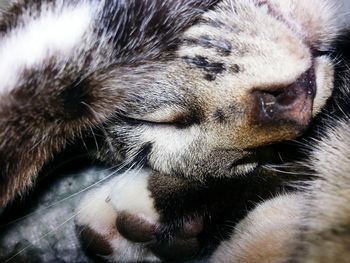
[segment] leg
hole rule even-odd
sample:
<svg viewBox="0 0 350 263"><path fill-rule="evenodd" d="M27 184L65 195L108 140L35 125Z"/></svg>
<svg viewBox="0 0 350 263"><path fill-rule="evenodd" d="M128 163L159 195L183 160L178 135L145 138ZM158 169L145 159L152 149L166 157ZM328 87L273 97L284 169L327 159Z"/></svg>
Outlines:
<svg viewBox="0 0 350 263"><path fill-rule="evenodd" d="M271 199L259 205L242 220L236 227L232 237L228 240L223 242L211 258L211 262L220 263L218 262L227 263L280 263L285 262L291 251L291 247L295 240L298 230L298 223L300 223L301 215L302 198L296 194L288 194Z"/></svg>
<svg viewBox="0 0 350 263"><path fill-rule="evenodd" d="M86 249L91 253L112 262L123 262L160 261L164 259L173 259L190 257L194 255L198 252L199 246L196 238L203 226L201 220L198 218L181 223L179 228L173 233L169 239L163 240L165 226L161 219L160 213L156 210L152 196L149 187L149 180L152 175L152 171L144 169L145 170L131 171L118 176L101 187L86 194L79 207L76 222L78 233Z"/></svg>

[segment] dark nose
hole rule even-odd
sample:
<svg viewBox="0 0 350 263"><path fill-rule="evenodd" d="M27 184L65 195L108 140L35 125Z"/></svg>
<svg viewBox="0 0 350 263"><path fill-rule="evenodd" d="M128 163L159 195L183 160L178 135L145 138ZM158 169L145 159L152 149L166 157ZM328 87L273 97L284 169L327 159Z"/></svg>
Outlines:
<svg viewBox="0 0 350 263"><path fill-rule="evenodd" d="M259 125L271 125L275 126L287 124L291 124L298 127L304 127L308 125L311 119L312 115L313 100L316 93L316 87L314 69L312 68L303 74L293 83L287 86L281 87L259 88L253 91L252 93L255 103L252 114L254 116L254 122Z"/></svg>

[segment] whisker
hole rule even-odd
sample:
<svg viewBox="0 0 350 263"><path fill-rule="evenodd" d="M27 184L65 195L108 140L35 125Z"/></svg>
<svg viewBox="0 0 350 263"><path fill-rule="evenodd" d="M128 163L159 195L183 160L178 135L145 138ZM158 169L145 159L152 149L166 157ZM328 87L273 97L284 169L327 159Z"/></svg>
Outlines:
<svg viewBox="0 0 350 263"><path fill-rule="evenodd" d="M104 137L105 137L105 140L108 145L108 148L111 153L115 156L117 156L117 153L116 153L112 143L112 140L108 134L108 133L103 125L99 125L101 126L99 127L102 132Z"/></svg>
<svg viewBox="0 0 350 263"><path fill-rule="evenodd" d="M49 231L30 244L26 246L22 249L6 260L5 259L4 263L7 263L11 261L17 257L19 255L28 249L32 247L43 239L50 235L51 234L55 232L65 225L67 223L76 217L76 215L80 212L78 211L79 212L75 213L70 217L53 229Z"/></svg>
<svg viewBox="0 0 350 263"><path fill-rule="evenodd" d="M127 170L122 174L119 176L124 176L126 172L130 171L132 169L138 169L138 174L141 169L142 169L142 165L136 164L135 163L131 164L130 162L125 162L121 165L114 171L105 177L92 184L77 192L50 205L46 207L37 210L24 216L2 225L0 225L0 229L1 229L8 226L23 220L33 215L37 214L54 207L83 193L91 189L112 177L114 175L128 166L129 166ZM117 168L116 167L116 166L99 171L102 172ZM134 159L133 157L140 153L137 151L131 156L130 161Z"/></svg>
<svg viewBox="0 0 350 263"><path fill-rule="evenodd" d="M300 172L292 171L294 172L289 171L285 171L280 169L274 168L277 166L267 165L262 165L263 168L268 170L271 171L272 171L285 174L294 175L311 176L313 176L313 174L304 172ZM282 168L284 167L279 167Z"/></svg>
<svg viewBox="0 0 350 263"><path fill-rule="evenodd" d="M105 177L96 182L81 190L77 192L50 205L46 207L37 210L22 217L16 219L8 223L4 224L0 226L0 229L23 220L33 215L37 214L54 207L81 194L94 187L108 179L124 168L127 165L123 165ZM114 167L102 170L101 172L107 171L115 168L115 165Z"/></svg>
<svg viewBox="0 0 350 263"><path fill-rule="evenodd" d="M94 132L92 128L90 126L89 128L93 137L96 148L97 151L100 152L98 143Z"/></svg>
<svg viewBox="0 0 350 263"><path fill-rule="evenodd" d="M10 262L23 252L32 247L36 244L42 240L55 232L65 225L67 223L73 219L80 213L90 205L89 203L77 211L71 216L53 229L44 234L30 244L26 246L22 249L6 260L4 263L6 263ZM114 171L107 176L95 183L74 194L55 203L45 208L36 211L26 216L16 220L11 223L18 221L37 213L57 205L65 201L86 191L96 186L112 176L117 172L121 170L119 168L115 171ZM129 171L133 169L134 169L135 164L131 164L125 172L120 175L120 177L122 177L126 176ZM139 166L135 175L139 173L143 166ZM127 183L127 181L123 181L123 185ZM127 165L128 164L123 164L123 166ZM6 225L2 226L3 227Z"/></svg>

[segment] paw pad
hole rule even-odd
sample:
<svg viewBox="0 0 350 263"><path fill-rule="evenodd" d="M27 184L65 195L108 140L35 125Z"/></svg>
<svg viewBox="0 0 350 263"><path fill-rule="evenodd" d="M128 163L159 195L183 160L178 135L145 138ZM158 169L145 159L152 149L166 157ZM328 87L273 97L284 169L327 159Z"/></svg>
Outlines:
<svg viewBox="0 0 350 263"><path fill-rule="evenodd" d="M203 222L201 218L193 218L184 222L176 227L167 225L163 223L154 223L142 216L134 215L124 212L118 214L116 225L118 232L125 238L130 241L137 243L145 243L145 247L152 251L156 256L164 260L181 260L193 257L200 251L200 244L197 237L201 232L203 228Z"/></svg>
<svg viewBox="0 0 350 263"><path fill-rule="evenodd" d="M82 226L77 228L77 230L83 249L89 253L91 255L108 256L113 254L113 249L107 239L87 226Z"/></svg>
<svg viewBox="0 0 350 263"><path fill-rule="evenodd" d="M156 240L156 224L151 222L151 220L147 220L145 217L133 215L126 212L120 212L117 217L116 225L118 232L130 241L137 243L142 243L151 242Z"/></svg>

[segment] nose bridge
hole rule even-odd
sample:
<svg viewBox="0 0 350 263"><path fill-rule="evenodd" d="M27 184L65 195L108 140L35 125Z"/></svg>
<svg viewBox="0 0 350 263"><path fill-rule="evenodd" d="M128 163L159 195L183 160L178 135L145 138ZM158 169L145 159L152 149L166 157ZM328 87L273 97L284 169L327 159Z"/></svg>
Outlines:
<svg viewBox="0 0 350 263"><path fill-rule="evenodd" d="M265 37L261 36L256 39L253 38L248 41L247 46L251 47L252 53L242 57L242 61L251 73L251 81L259 82L265 85L280 84L286 84L294 81L311 67L312 63L311 53L308 47L298 37L288 30L285 30L285 34L279 34L276 36L274 32L268 31Z"/></svg>
<svg viewBox="0 0 350 263"><path fill-rule="evenodd" d="M305 50L305 56L292 56L286 52L283 48L277 51L281 54L274 56L247 56L242 59L242 67L246 73L229 77L222 82L219 89L212 90L214 95L208 107L212 121L215 127L225 127L227 133L231 141L226 143L234 143L242 148L247 148L259 146L282 140L294 138L307 127L311 117L313 100L315 89L315 73L311 58ZM222 133L220 138L225 136Z"/></svg>
<svg viewBox="0 0 350 263"><path fill-rule="evenodd" d="M283 55L283 52L280 51L281 55L277 55L265 56L258 58L250 62L251 71L250 80L250 87L255 88L259 87L280 86L286 86L294 82L312 66L312 62L311 57L298 58L291 56L288 54ZM272 53L275 51L271 51Z"/></svg>

